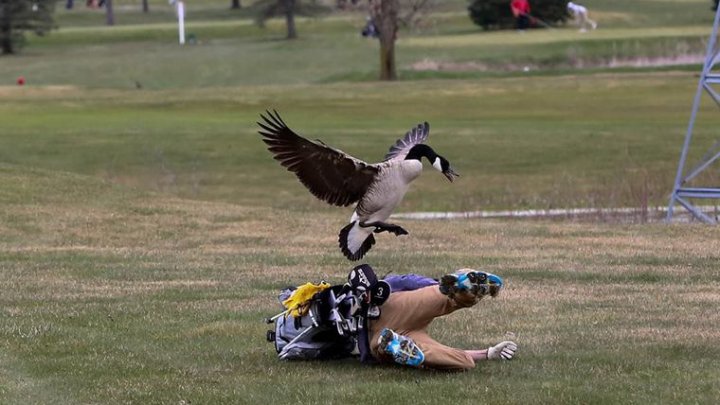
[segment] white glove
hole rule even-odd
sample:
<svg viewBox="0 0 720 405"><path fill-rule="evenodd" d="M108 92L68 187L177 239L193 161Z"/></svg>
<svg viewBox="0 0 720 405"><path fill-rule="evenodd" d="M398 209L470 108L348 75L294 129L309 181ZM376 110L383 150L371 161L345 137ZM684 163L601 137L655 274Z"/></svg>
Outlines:
<svg viewBox="0 0 720 405"><path fill-rule="evenodd" d="M513 357L518 347L516 343L512 341L504 341L489 348L487 352L487 358L490 360L511 360Z"/></svg>

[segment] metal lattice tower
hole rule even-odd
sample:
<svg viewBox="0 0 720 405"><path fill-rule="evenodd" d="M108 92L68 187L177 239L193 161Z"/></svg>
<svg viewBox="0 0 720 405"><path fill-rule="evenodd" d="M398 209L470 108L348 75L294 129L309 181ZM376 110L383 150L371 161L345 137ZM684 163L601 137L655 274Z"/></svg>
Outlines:
<svg viewBox="0 0 720 405"><path fill-rule="evenodd" d="M712 86L720 84L720 73L713 73L713 69L720 61L720 52L717 39L720 16L720 6L715 15L712 33L709 39L704 63L694 100L676 176L667 212L667 221L672 221L674 206L679 204L686 209L696 218L706 223L718 224L717 219L710 216L703 212L688 199L720 199L720 187L686 187L686 184L705 170L713 163L720 158L720 142L715 143L695 167L687 171L685 167L702 94L706 91L720 107L720 94Z"/></svg>

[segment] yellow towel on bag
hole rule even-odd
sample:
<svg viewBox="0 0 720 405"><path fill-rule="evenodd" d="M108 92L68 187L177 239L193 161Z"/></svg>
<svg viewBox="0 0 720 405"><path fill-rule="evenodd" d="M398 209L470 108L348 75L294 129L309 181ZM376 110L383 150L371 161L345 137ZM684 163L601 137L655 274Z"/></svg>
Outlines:
<svg viewBox="0 0 720 405"><path fill-rule="evenodd" d="M289 314L295 317L300 317L305 315L308 313L310 306L310 301L314 295L330 287L329 283L321 282L319 284L307 283L298 287L292 294L290 297L283 301L283 304L288 311Z"/></svg>

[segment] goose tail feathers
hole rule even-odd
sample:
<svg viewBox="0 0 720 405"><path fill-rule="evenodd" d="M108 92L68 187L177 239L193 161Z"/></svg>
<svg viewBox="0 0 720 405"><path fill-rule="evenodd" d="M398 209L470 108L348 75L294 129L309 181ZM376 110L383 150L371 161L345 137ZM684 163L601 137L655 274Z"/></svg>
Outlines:
<svg viewBox="0 0 720 405"><path fill-rule="evenodd" d="M355 261L361 259L370 249L375 244L375 240L372 227L365 228L360 226L358 220L353 220L340 231L338 241L342 252L348 260Z"/></svg>

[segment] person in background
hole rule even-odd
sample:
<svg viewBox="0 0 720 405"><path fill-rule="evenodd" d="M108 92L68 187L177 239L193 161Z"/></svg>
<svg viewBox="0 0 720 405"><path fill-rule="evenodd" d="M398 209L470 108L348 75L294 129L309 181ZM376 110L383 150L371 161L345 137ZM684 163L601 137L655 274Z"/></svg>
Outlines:
<svg viewBox="0 0 720 405"><path fill-rule="evenodd" d="M579 27L581 32L586 32L588 28L593 30L597 28L597 23L588 17L588 12L587 8L581 5L572 2L568 2L567 7L569 13L573 18L575 22Z"/></svg>
<svg viewBox="0 0 720 405"><path fill-rule="evenodd" d="M530 27L530 14L531 10L528 0L512 0L510 4L511 11L516 21L516 29L523 31Z"/></svg>
<svg viewBox="0 0 720 405"><path fill-rule="evenodd" d="M361 34L363 37L372 38L378 38L379 36L379 30L378 30L374 20L370 15L366 19L366 24L362 31L361 30Z"/></svg>

